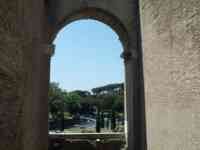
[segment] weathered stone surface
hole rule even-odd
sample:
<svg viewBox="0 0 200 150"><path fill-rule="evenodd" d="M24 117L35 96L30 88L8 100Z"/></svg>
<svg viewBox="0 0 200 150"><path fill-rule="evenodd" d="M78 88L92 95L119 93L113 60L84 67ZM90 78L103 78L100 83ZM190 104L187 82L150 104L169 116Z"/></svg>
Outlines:
<svg viewBox="0 0 200 150"><path fill-rule="evenodd" d="M195 150L200 149L200 142L199 119L200 113L199 109L200 105L200 27L200 0L165 0L167 1L159 0L140 0L141 4L142 36L143 35L144 70L146 97L146 103L148 145L149 150L175 150L179 149L184 150Z"/></svg>
<svg viewBox="0 0 200 150"><path fill-rule="evenodd" d="M43 133L39 130L43 128L38 125L41 121L32 119L35 117L36 118L38 114L31 113L37 107L28 107L35 101L36 97L33 96L34 92L38 87L32 84L36 82L32 79L35 69L33 64L33 60L37 61L37 55L32 55L35 53L39 55L44 54L40 47L39 51L32 46L38 43L42 43L43 39L41 40L42 35L44 35L44 24L40 21L44 14L44 10L40 9L42 6L43 2L37 3L36 0L32 1L28 1L18 0L1 0L0 3L0 150L20 150L27 149L31 150L31 148L36 149L44 149L45 145L47 149L47 143L39 146L37 145L34 138L32 141L31 137L39 138L37 136L44 137L37 134L35 136L36 129L39 133ZM35 130L31 129L34 120L36 123L34 129ZM37 24L33 31L34 23ZM31 22L31 19L36 21L35 23ZM35 11L36 6L39 11ZM45 55L42 59L46 60ZM34 7L35 8L29 9L28 8ZM27 15L29 18L27 21ZM45 129L47 128L47 123ZM24 144L28 143L29 145ZM41 97L41 99L45 96ZM37 86L41 87L40 85ZM46 139L47 142L47 136Z"/></svg>
<svg viewBox="0 0 200 150"><path fill-rule="evenodd" d="M119 0L90 0L76 0L72 1L60 0L59 1L49 0L49 25L52 25L51 33L54 35L63 27L69 24L70 22L86 18L95 19L100 21L108 25L119 34L119 37L122 42L128 42L127 36L125 32L132 32L134 31L133 27L135 16L133 15L134 3L132 0L127 0L123 1ZM120 21L120 26L124 26L122 27L127 31L123 31L119 26L119 23ZM122 41L125 39L126 37L126 41ZM131 33L129 33L130 35L131 37Z"/></svg>
<svg viewBox="0 0 200 150"><path fill-rule="evenodd" d="M7 32L12 33L12 34L16 32L17 19L18 11L18 1L16 0L7 1L5 0L1 0L0 3L0 32L5 32L3 33Z"/></svg>
<svg viewBox="0 0 200 150"><path fill-rule="evenodd" d="M0 150L9 150L14 149L19 150L21 143L21 121L22 109L23 100L21 96L21 92L23 85L22 77L23 71L23 53L22 42L17 36L17 32L18 22L17 24L18 6L17 8L18 1L6 1L2 0L4 1L0 1L0 35L1 33L0 40L0 134Z"/></svg>

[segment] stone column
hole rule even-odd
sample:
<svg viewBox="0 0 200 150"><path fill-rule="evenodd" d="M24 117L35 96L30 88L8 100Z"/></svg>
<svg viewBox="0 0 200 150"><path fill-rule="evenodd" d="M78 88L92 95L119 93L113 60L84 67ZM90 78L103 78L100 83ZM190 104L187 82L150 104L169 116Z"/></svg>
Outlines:
<svg viewBox="0 0 200 150"><path fill-rule="evenodd" d="M126 102L127 124L127 136L128 150L147 150L146 141L145 108L144 93L143 68L143 58L142 51L141 38L140 19L139 4L139 0L133 0L133 20L131 28L129 30L129 39L128 43L129 43L122 56L123 57L125 62L126 92Z"/></svg>
<svg viewBox="0 0 200 150"><path fill-rule="evenodd" d="M135 93L136 91L136 86L135 88L136 83L134 81L136 77L136 68L133 67L135 61L132 57L132 53L129 51L122 53L122 57L124 58L125 68L125 129L127 144L128 150L133 150L134 144L134 115L133 110L134 106L134 101L137 93Z"/></svg>
<svg viewBox="0 0 200 150"><path fill-rule="evenodd" d="M31 150L47 150L48 148L48 91L49 79L50 57L53 52L53 46L38 42L33 44L33 49L36 51L33 51L32 56L32 73L31 80L30 82L32 91L30 97L25 103L24 110L25 114L24 125L25 130L24 137L24 150L26 149Z"/></svg>
<svg viewBox="0 0 200 150"><path fill-rule="evenodd" d="M145 150L146 148L146 142L145 131L144 104L144 100L142 96L141 97L142 92L141 91L143 87L141 84L141 75L139 63L139 59L138 55L135 50L126 51L121 55L124 59L125 65L125 115L126 113L125 122L125 130L128 150Z"/></svg>

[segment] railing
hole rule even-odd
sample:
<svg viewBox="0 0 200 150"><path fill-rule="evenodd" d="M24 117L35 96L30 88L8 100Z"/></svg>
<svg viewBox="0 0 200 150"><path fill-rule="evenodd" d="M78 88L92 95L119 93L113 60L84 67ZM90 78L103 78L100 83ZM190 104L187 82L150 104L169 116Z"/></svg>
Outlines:
<svg viewBox="0 0 200 150"><path fill-rule="evenodd" d="M68 134L56 133L50 133L49 136L49 150L120 150L125 144L125 137L124 133L72 133Z"/></svg>

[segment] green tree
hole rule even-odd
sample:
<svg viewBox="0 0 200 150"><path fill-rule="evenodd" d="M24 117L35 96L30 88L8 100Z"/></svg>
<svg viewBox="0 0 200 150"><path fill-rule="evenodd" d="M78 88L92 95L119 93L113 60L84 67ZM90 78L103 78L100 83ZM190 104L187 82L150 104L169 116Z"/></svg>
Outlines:
<svg viewBox="0 0 200 150"><path fill-rule="evenodd" d="M59 87L58 83L50 83L49 88L49 108L50 114L53 120L56 122L60 121L61 123L61 130L64 130L64 112L65 102L65 98L66 92L64 91L60 88Z"/></svg>
<svg viewBox="0 0 200 150"><path fill-rule="evenodd" d="M75 115L80 112L80 107L81 109L80 102L81 98L78 94L71 92L69 93L68 93L65 99L66 107L66 111L70 112L72 115Z"/></svg>
<svg viewBox="0 0 200 150"><path fill-rule="evenodd" d="M58 119L60 115L60 114L63 110L63 106L64 100L63 92L59 87L57 83L50 83L49 88L49 110L52 117L52 119Z"/></svg>

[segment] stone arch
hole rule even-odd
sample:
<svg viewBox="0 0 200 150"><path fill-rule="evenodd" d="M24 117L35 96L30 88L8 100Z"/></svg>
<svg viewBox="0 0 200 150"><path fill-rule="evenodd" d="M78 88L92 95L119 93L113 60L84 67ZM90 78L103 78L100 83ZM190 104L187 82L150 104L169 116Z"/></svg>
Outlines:
<svg viewBox="0 0 200 150"><path fill-rule="evenodd" d="M52 26L51 31L49 38L50 44L52 44L54 40L61 30L69 24L75 21L81 20L84 19L91 19L96 20L108 26L117 34L122 45L122 52L121 57L127 57L122 55L126 55L130 53L125 53L130 51L131 42L130 38L129 33L125 26L119 18L111 13L100 8L90 7L88 8L83 8L79 10L74 11L65 16L63 19L58 22L55 22L54 26ZM127 128L125 131L125 134L127 134ZM126 104L126 102L125 101L124 108ZM127 123L127 122L128 121L124 122Z"/></svg>
<svg viewBox="0 0 200 150"><path fill-rule="evenodd" d="M127 128L126 133L126 137L128 149L129 150L135 149L146 150L146 138L145 115L144 88L143 85L144 84L143 77L143 66L141 40L141 36L139 12L139 7L138 0L97 0L48 0L47 8L48 20L47 25L46 34L48 45L48 54L52 55L53 49L52 51L53 46L52 45L53 41L60 30L65 26L71 22L82 19L94 19L106 24L112 28L118 35L123 46L123 52L121 56L124 58L125 66L125 102L126 118L125 123Z"/></svg>
<svg viewBox="0 0 200 150"><path fill-rule="evenodd" d="M66 26L70 23L74 21L85 19L93 19L101 22L107 25L118 35L120 41L121 41L124 50L128 50L129 48L130 38L128 32L126 28L120 19L112 14L102 9L98 8L90 7L92 8L84 8L73 12L68 15L62 20L61 21L56 23L54 27L52 28L51 33L49 37L50 42L52 43L52 42L56 37L58 33L62 28Z"/></svg>

